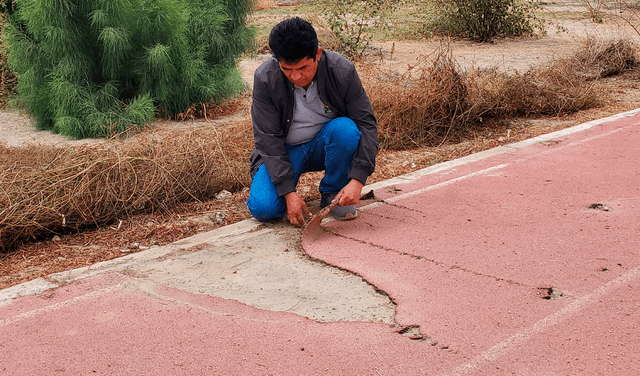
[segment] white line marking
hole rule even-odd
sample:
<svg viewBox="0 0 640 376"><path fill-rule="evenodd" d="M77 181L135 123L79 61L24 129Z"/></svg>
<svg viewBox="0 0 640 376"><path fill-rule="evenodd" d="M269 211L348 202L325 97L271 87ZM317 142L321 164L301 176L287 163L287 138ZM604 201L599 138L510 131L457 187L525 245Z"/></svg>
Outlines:
<svg viewBox="0 0 640 376"><path fill-rule="evenodd" d="M414 191L409 192L383 200L385 202L376 202L360 207L359 210L365 210L374 208L383 205L386 203L391 203L436 189L473 177L491 172L495 170L501 169L510 165L517 164L532 157L526 156L528 157L517 158L508 163L498 165L478 171L430 186L425 187ZM619 128L600 134L589 137L585 139L574 141L560 146L560 148L564 149L596 140L601 138L606 137L618 132L635 126L635 124ZM559 149L551 149L549 150L543 151L539 154L545 155L556 151ZM398 185L407 184L415 182L418 178L404 182L399 182ZM418 177L423 177L430 174L426 174Z"/></svg>
<svg viewBox="0 0 640 376"><path fill-rule="evenodd" d="M594 290L592 293L578 299L562 309L548 316L502 342L497 344L478 356L468 363L459 366L449 375L454 376L466 375L474 371L488 363L496 360L501 356L510 351L522 345L529 340L532 336L543 332L574 316L585 307L596 302L604 296L608 294L613 290L640 277L640 266L629 271L623 275Z"/></svg>
<svg viewBox="0 0 640 376"><path fill-rule="evenodd" d="M47 306L23 313L6 319L0 320L0 328L10 325L31 317L67 307L86 299L106 294L111 292L116 289L122 288L125 285L119 284L118 285L110 286L104 289L98 290L67 300L48 306Z"/></svg>
<svg viewBox="0 0 640 376"><path fill-rule="evenodd" d="M359 210L364 210L373 208L384 204L385 203L390 203L421 194L425 192L437 189L457 182L463 180L479 175L485 174L508 166L508 164L502 164L495 166L459 177L446 181L430 186L425 187L420 189L395 196L384 200L384 202L374 202L365 206L360 207Z"/></svg>

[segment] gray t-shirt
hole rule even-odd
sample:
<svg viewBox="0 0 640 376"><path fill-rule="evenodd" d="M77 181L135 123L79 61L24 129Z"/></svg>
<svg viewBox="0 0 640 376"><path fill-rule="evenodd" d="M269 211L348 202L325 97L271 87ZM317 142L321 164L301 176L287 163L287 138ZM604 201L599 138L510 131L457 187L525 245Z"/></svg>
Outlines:
<svg viewBox="0 0 640 376"><path fill-rule="evenodd" d="M301 87L295 86L294 95L295 99L293 113L292 123L286 138L286 143L292 145L297 145L305 143L313 139L316 135L329 120L333 119L335 115L328 106L324 105L320 99L319 94L317 81L314 79L307 90Z"/></svg>

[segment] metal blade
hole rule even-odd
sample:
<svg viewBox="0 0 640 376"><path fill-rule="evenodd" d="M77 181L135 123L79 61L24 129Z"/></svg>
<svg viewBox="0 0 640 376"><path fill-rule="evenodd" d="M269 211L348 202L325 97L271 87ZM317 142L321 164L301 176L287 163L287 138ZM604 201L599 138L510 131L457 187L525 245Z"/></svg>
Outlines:
<svg viewBox="0 0 640 376"><path fill-rule="evenodd" d="M334 200L331 204L322 209L317 213L310 218L304 225L302 230L303 236L316 237L323 231L320 228L321 221L323 220L338 203L338 200Z"/></svg>

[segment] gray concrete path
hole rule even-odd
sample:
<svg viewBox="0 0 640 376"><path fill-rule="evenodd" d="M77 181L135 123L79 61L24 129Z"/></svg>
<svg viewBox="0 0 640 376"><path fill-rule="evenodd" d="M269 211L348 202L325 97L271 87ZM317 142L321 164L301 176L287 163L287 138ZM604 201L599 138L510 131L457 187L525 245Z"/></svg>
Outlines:
<svg viewBox="0 0 640 376"><path fill-rule="evenodd" d="M283 223L262 225L250 220L162 247L60 274L0 291L0 375L94 374L117 375L435 375L632 375L640 368L639 297L640 279L640 116L633 111L453 161L364 188L375 192L375 199L361 202L359 219L347 222L325 221L319 236L311 237Z"/></svg>

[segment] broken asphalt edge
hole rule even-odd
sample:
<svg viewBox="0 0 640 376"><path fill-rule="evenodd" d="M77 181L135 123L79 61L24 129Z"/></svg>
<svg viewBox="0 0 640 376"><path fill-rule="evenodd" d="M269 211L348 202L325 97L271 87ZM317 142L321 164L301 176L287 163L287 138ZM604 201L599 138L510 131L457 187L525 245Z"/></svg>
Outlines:
<svg viewBox="0 0 640 376"><path fill-rule="evenodd" d="M56 288L71 282L108 272L124 270L138 264L157 259L177 251L189 249L200 244L211 243L232 237L234 242L240 241L244 238L258 235L256 232L261 224L257 220L250 218L243 221L189 237L164 246L154 247L150 249L88 266L48 275L0 291L0 307L8 304L13 300L20 297L39 294L45 291ZM371 184L363 187L362 192L374 191L391 186L399 184L409 183L427 175L436 173L505 153L519 150L535 144L563 137L586 130L598 125L615 121L627 117L633 116L640 112L639 108L606 117L586 122L581 124L514 143L500 146L453 160L441 163L393 178ZM271 229L262 229L257 232L275 231Z"/></svg>

